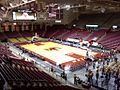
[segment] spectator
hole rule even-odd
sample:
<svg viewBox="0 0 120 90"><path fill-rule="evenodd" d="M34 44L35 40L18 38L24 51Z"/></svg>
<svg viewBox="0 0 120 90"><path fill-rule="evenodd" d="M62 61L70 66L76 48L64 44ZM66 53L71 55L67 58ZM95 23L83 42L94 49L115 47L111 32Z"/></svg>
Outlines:
<svg viewBox="0 0 120 90"><path fill-rule="evenodd" d="M96 83L98 83L99 74L99 70L96 70Z"/></svg>
<svg viewBox="0 0 120 90"><path fill-rule="evenodd" d="M116 58L114 59L117 64L118 59L119 58L114 57Z"/></svg>
<svg viewBox="0 0 120 90"><path fill-rule="evenodd" d="M88 77L88 82L92 84L93 82L93 73L90 69L88 72L88 74L86 74L87 79Z"/></svg>
<svg viewBox="0 0 120 90"><path fill-rule="evenodd" d="M90 69L89 75L90 79L90 82L92 85L93 81L93 73Z"/></svg>
<svg viewBox="0 0 120 90"><path fill-rule="evenodd" d="M89 65L87 61L86 63L86 73L88 71L89 67Z"/></svg>
<svg viewBox="0 0 120 90"><path fill-rule="evenodd" d="M109 67L108 72L108 78L110 81L111 77L111 69Z"/></svg>
<svg viewBox="0 0 120 90"><path fill-rule="evenodd" d="M115 78L118 78L119 74L119 69L118 69L115 74Z"/></svg>
<svg viewBox="0 0 120 90"><path fill-rule="evenodd" d="M66 80L67 80L67 75L64 70L61 74L61 77Z"/></svg>
<svg viewBox="0 0 120 90"><path fill-rule="evenodd" d="M54 72L53 66L51 66L51 70L49 71Z"/></svg>
<svg viewBox="0 0 120 90"><path fill-rule="evenodd" d="M105 67L103 65L102 70L102 75L106 74L105 73Z"/></svg>
<svg viewBox="0 0 120 90"><path fill-rule="evenodd" d="M93 62L93 69L95 69L95 62Z"/></svg>
<svg viewBox="0 0 120 90"><path fill-rule="evenodd" d="M109 58L107 61L107 65L109 65Z"/></svg>
<svg viewBox="0 0 120 90"><path fill-rule="evenodd" d="M116 82L117 88L117 90L120 90L120 78L117 78L115 84Z"/></svg>
<svg viewBox="0 0 120 90"><path fill-rule="evenodd" d="M77 77L77 83L80 84L82 83L82 79L81 81L79 77Z"/></svg>
<svg viewBox="0 0 120 90"><path fill-rule="evenodd" d="M74 84L77 85L77 77L75 73L74 76Z"/></svg>

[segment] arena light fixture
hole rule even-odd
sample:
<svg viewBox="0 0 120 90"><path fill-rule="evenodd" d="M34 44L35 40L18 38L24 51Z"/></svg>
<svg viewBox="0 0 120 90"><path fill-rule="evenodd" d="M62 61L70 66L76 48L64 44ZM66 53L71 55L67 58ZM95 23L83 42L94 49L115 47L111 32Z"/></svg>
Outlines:
<svg viewBox="0 0 120 90"><path fill-rule="evenodd" d="M16 25L16 23L13 23L13 25Z"/></svg>
<svg viewBox="0 0 120 90"><path fill-rule="evenodd" d="M76 27L76 24L73 24L73 27Z"/></svg>
<svg viewBox="0 0 120 90"><path fill-rule="evenodd" d="M71 8L70 5L65 5L66 10L69 10Z"/></svg>
<svg viewBox="0 0 120 90"><path fill-rule="evenodd" d="M60 9L59 5L58 8L59 9Z"/></svg>
<svg viewBox="0 0 120 90"><path fill-rule="evenodd" d="M105 8L101 8L101 12L103 13L107 10Z"/></svg>
<svg viewBox="0 0 120 90"><path fill-rule="evenodd" d="M14 5L10 4L10 7L6 8L9 9L7 10L15 8L26 5L27 4L37 1L35 0L29 0L31 1L27 1L23 3L17 4L13 6Z"/></svg>
<svg viewBox="0 0 120 90"><path fill-rule="evenodd" d="M117 25L113 25L112 27L113 29L117 29L119 27Z"/></svg>
<svg viewBox="0 0 120 90"><path fill-rule="evenodd" d="M10 7L13 7L13 4L11 3L9 3Z"/></svg>
<svg viewBox="0 0 120 90"><path fill-rule="evenodd" d="M61 20L55 20L55 23L61 23Z"/></svg>
<svg viewBox="0 0 120 90"><path fill-rule="evenodd" d="M98 27L98 25L86 25L86 27Z"/></svg>
<svg viewBox="0 0 120 90"><path fill-rule="evenodd" d="M1 7L1 10L5 11L6 10L5 7Z"/></svg>
<svg viewBox="0 0 120 90"><path fill-rule="evenodd" d="M27 3L29 1L27 0L22 0L22 2Z"/></svg>

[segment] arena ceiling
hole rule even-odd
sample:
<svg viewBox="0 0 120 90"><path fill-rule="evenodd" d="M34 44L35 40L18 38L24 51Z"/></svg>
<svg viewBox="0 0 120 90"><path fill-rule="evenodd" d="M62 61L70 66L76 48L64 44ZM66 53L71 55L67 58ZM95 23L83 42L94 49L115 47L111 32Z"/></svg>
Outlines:
<svg viewBox="0 0 120 90"><path fill-rule="evenodd" d="M69 7L66 8L80 8L78 9L81 10L81 13L94 13L99 12L103 13L110 12L120 12L120 0L0 0L0 17L3 18L1 17L6 17L10 11L14 9L18 9L24 7L26 8L26 5L33 3L35 3L38 7L36 8L35 6L36 11L42 12L44 12L42 11L47 9L43 9L47 6L53 4L58 4L60 8L62 8L67 9L65 8L63 8L67 5L69 5ZM40 6L41 4L42 6L42 7Z"/></svg>
<svg viewBox="0 0 120 90"><path fill-rule="evenodd" d="M66 5L64 4L69 5L70 5L74 7L78 6L78 7L82 8L82 12L91 13L91 12L94 13L96 11L106 12L104 11L109 12L120 12L120 0L36 0L39 2L46 2L47 4L56 3L62 5Z"/></svg>

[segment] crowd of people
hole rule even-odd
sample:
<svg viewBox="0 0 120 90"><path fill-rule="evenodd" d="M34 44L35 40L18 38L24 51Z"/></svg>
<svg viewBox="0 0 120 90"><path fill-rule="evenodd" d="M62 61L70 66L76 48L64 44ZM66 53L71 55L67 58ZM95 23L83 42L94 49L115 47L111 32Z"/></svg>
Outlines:
<svg viewBox="0 0 120 90"><path fill-rule="evenodd" d="M106 58L103 60L101 60L101 59L95 62L94 61L92 62L87 62L86 65L86 73L85 75L87 79L87 83L88 82L91 84L99 85L97 84L101 83L101 86L105 85L109 86L108 85L110 82L111 78L114 79L114 84L115 90L118 89L116 90L120 90L120 68L119 70L120 66L120 61L119 63L118 58L114 57L114 58L109 57L111 58ZM89 69L90 66L92 66L92 69Z"/></svg>

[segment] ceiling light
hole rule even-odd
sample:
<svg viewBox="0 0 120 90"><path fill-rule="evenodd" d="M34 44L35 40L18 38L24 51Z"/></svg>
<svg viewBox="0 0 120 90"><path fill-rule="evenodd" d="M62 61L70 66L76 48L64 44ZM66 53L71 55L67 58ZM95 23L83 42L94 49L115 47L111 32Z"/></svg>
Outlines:
<svg viewBox="0 0 120 90"><path fill-rule="evenodd" d="M11 3L8 4L12 7L13 7L13 4Z"/></svg>
<svg viewBox="0 0 120 90"><path fill-rule="evenodd" d="M25 3L27 3L29 1L27 0L21 0Z"/></svg>
<svg viewBox="0 0 120 90"><path fill-rule="evenodd" d="M70 5L65 5L66 10L69 10L70 9Z"/></svg>
<svg viewBox="0 0 120 90"><path fill-rule="evenodd" d="M1 7L2 10L5 11L5 7Z"/></svg>
<svg viewBox="0 0 120 90"><path fill-rule="evenodd" d="M101 8L101 12L104 13L106 9L105 8Z"/></svg>

